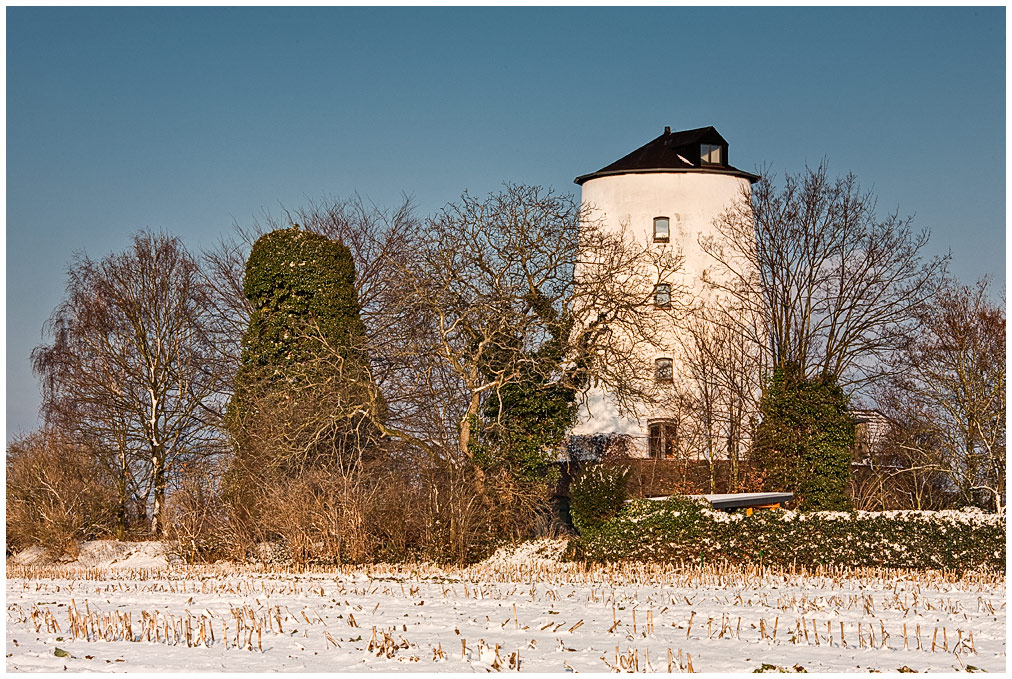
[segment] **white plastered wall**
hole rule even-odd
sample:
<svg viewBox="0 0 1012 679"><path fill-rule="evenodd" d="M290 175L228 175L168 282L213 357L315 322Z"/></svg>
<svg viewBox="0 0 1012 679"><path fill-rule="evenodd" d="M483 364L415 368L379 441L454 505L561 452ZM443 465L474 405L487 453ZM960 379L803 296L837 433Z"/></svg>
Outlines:
<svg viewBox="0 0 1012 679"><path fill-rule="evenodd" d="M684 258L681 283L687 288L688 303L706 295L702 278L705 270L713 277L715 261L703 252L699 244L700 237L713 233L713 220L746 194L751 184L746 178L728 174L699 172L647 172L604 176L588 180L582 185L582 202L593 218L601 221L605 228L617 231L623 228L640 243L652 239L654 217L669 217L670 243L679 247ZM626 434L636 438L638 453L645 455L647 418L663 417L664 413L646 409L635 417L621 415L615 402L606 392L592 388L587 395L587 405L581 408L577 424L571 432L576 435L599 434ZM671 336L671 349L663 349L645 359L677 356L678 337ZM674 368L676 380L680 369L676 359Z"/></svg>

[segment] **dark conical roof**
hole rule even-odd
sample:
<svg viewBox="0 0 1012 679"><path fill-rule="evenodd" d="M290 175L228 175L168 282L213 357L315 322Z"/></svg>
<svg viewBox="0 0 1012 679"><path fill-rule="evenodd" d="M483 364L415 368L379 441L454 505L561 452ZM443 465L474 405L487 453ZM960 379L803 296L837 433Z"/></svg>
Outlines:
<svg viewBox="0 0 1012 679"><path fill-rule="evenodd" d="M602 176L633 173L664 172L697 172L729 174L746 178L753 183L759 179L756 175L740 170L728 164L728 142L711 126L702 128L672 132L667 126L663 134L620 159L593 173L577 177L574 182L581 185L588 180ZM704 144L721 147L720 163L702 165L701 160L701 146Z"/></svg>

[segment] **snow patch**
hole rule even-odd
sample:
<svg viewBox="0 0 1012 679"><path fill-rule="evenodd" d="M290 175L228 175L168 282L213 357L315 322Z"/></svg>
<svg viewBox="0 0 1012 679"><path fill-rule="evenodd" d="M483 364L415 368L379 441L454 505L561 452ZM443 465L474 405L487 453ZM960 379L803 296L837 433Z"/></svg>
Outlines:
<svg viewBox="0 0 1012 679"><path fill-rule="evenodd" d="M21 565L47 565L55 563L86 568L101 568L105 569L132 568L166 569L179 563L179 559L169 553L164 543L155 541L145 541L135 542L111 540L96 540L82 543L76 558L63 557L54 560L42 547L30 547L13 556L11 562Z"/></svg>
<svg viewBox="0 0 1012 679"><path fill-rule="evenodd" d="M494 567L511 566L549 566L559 563L562 554L569 542L565 539L539 539L525 542L500 548L492 555L482 562L482 566Z"/></svg>

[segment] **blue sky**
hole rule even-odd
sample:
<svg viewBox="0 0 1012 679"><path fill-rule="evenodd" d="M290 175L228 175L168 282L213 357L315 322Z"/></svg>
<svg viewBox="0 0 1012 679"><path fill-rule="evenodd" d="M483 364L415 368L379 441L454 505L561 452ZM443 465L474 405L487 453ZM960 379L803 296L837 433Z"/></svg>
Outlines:
<svg viewBox="0 0 1012 679"><path fill-rule="evenodd" d="M952 272L968 281L989 273L1001 289L1005 281L1005 8L881 8L425 9L383 8L245 9L7 8L7 435L36 426L39 394L27 360L49 314L62 297L68 261L77 250L98 258L126 246L132 233L145 227L180 235L192 249L203 248L265 209L295 208L326 195L343 196L357 192L383 206L411 194L424 215L463 192L488 193L506 180L541 184L576 193L573 177L596 170L660 134L666 124L680 130L713 124L730 143L729 160L743 170L770 163L775 171L797 171L826 157L834 174L852 171L879 196L879 209L917 215L915 224L932 229L932 252L953 252Z"/></svg>

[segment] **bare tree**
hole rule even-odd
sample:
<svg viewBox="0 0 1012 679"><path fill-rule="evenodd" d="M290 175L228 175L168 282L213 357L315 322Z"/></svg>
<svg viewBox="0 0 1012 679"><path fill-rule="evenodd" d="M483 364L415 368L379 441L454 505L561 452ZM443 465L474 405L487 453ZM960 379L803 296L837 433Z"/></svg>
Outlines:
<svg viewBox="0 0 1012 679"><path fill-rule="evenodd" d="M199 272L202 286L205 290L206 322L208 336L212 338L217 357L222 369L223 401L230 396L235 376L240 366L241 350L241 340L248 326L253 310L243 291L244 269L252 243L255 239L255 231L237 231L237 237L222 237L216 246L201 253Z"/></svg>
<svg viewBox="0 0 1012 679"><path fill-rule="evenodd" d="M692 404L692 427L698 444L709 464L711 492L715 492L716 462L725 457L729 464L729 487L736 490L740 481L740 466L757 418L762 376L764 372L762 348L750 339L755 336L754 326L749 333L741 332L747 319L739 317L732 320L730 313L718 305L708 304L696 307L684 325L685 330L681 335L681 364L685 369L684 378L687 402Z"/></svg>
<svg viewBox="0 0 1012 679"><path fill-rule="evenodd" d="M500 399L503 390L531 376L533 349L563 337L565 361L539 378L563 384L577 394L593 379L633 401L645 391L642 376L650 373L637 364L636 345L655 339L662 326L656 314L641 313L652 305L653 285L673 279L682 261L675 253L632 242L626 233L605 231L570 198L539 187L508 184L502 192L481 200L466 193L429 222L400 276L398 317L415 324L404 350L412 359L417 382L441 394L441 446L449 443L461 459L470 458L472 426L486 399Z"/></svg>
<svg viewBox="0 0 1012 679"><path fill-rule="evenodd" d="M941 467L918 446L911 446L912 434L919 426L910 420L892 419L877 441L862 441L859 435L856 447L857 461L853 467L849 490L855 509L870 511L882 511L898 509L937 510L952 506L954 497L952 485ZM899 412L893 411L893 416L900 416Z"/></svg>
<svg viewBox="0 0 1012 679"><path fill-rule="evenodd" d="M896 374L878 394L879 401L895 423L893 436L906 455L903 474L939 472L946 476L961 502L988 505L999 513L1005 510L1006 361L1005 314L1003 306L989 301L987 280L982 280L973 287L949 282L930 306L919 315L920 327L910 344L895 355Z"/></svg>
<svg viewBox="0 0 1012 679"><path fill-rule="evenodd" d="M697 317L691 321L682 340L681 361L684 371L682 378L687 384L686 402L691 403L691 427L682 427L683 433L687 428L689 436L684 434L680 437L702 453L709 466L709 493L715 493L718 427L723 417L722 396L729 395L723 393L717 362L720 351L718 340L711 331L711 327Z"/></svg>
<svg viewBox="0 0 1012 679"><path fill-rule="evenodd" d="M861 190L854 175L830 180L824 163L799 175L787 175L779 188L766 173L750 192L714 221L715 234L701 240L702 249L718 261L718 269L706 281L726 296L743 318L761 318L755 342L765 347L774 367L796 362L810 375L835 375L843 384L858 385L889 371L887 355L907 340L919 308L932 298L938 276L944 269L945 259L926 259L923 250L928 241L927 231L912 232L912 218L901 218L895 213L879 220L874 195ZM748 324L740 326L743 332L754 332Z"/></svg>
<svg viewBox="0 0 1012 679"><path fill-rule="evenodd" d="M43 413L48 423L87 442L94 450L104 451L120 480L121 509L128 493L136 492L150 504L150 531L156 535L162 533L167 484L180 463L191 457L209 455L219 450L218 418L221 413L222 368L207 326L209 315L208 295L196 262L176 238L145 232L135 235L132 248L97 261L79 254L68 272L66 295L46 326L52 341L33 350L33 367L43 382Z"/></svg>

